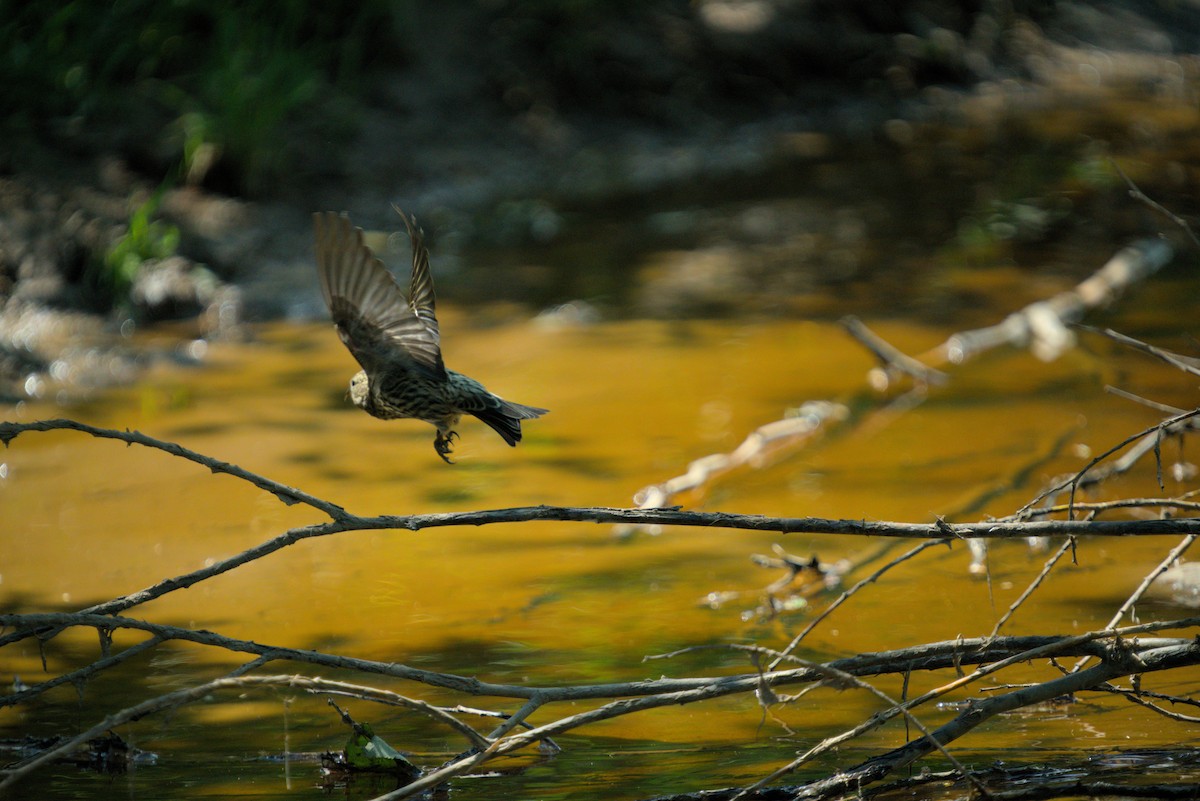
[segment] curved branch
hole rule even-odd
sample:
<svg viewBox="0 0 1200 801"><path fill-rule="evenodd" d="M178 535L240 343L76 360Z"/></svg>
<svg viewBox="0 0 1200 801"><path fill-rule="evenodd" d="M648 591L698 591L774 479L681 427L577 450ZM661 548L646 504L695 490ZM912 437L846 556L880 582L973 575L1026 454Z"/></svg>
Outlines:
<svg viewBox="0 0 1200 801"><path fill-rule="evenodd" d="M321 536L346 530L348 526L340 521L289 530L278 536L238 554L187 574L162 580L144 589L80 610L80 614L115 614L181 589L185 589L207 579L221 574L305 539ZM0 636L0 648L26 637L35 635L47 638L53 636L53 631L26 631Z"/></svg>
<svg viewBox="0 0 1200 801"><path fill-rule="evenodd" d="M794 798L801 799L819 799L857 789L909 764L967 733L995 715L1084 690L1094 689L1119 676L1172 669L1196 664L1200 659L1200 643L1194 640L1186 644L1149 649L1135 654L1114 647L1101 663L1085 670L1070 673L1049 681L972 703L952 720L931 733L890 752L871 759L855 767L804 787Z"/></svg>
<svg viewBox="0 0 1200 801"><path fill-rule="evenodd" d="M224 473L248 482L274 495L287 505L302 503L325 513L335 520L343 519L347 515L341 507L284 484L271 480L232 464L198 453L180 445L151 437L136 431L121 431L93 426L70 419L51 419L25 423L0 421L0 441L7 447L19 434L30 431L77 430L98 438L108 438L163 451L206 467L214 473Z"/></svg>
<svg viewBox="0 0 1200 801"><path fill-rule="evenodd" d="M1200 518L1180 518L1165 520L1094 521L1053 520L1029 521L1006 520L969 523L910 523L806 517L784 517L737 513L685 511L677 507L659 508L571 507L545 505L456 512L365 517L352 514L342 507L274 481L237 466L140 433L99 428L67 419L22 423L0 422L0 442L7 443L23 432L68 429L162 450L243 480L285 499L309 505L334 519L328 523L294 529L217 565L161 583L179 589L303 539L353 530L391 529L417 531L428 528L547 521L699 527L792 533L869 536L908 539L940 539L1015 538L1050 536L1151 536L1200 534ZM83 611L109 613L159 597L152 588L117 600L130 602L124 606L98 605ZM1152 427L1149 431L1165 430L1200 413L1198 408ZM1136 435L1110 450L1106 455L1137 439ZM1055 489L1067 488L1068 481Z"/></svg>
<svg viewBox="0 0 1200 801"><path fill-rule="evenodd" d="M393 662L383 662L302 649L283 647L228 637L210 631L186 629L124 617L75 613L36 613L28 614L0 614L0 625L24 632L80 626L113 630L124 629L143 631L160 640L180 640L241 653L254 654L271 661L282 660L393 677L477 696L536 699L540 705L553 702L655 696L700 691L724 695L755 690L763 679L776 686L820 680L823 674L806 668L706 677L668 678L574 686L543 686L493 683L467 676L429 671ZM1104 656L1102 640L1200 626L1200 616L1097 631L1071 636L1024 636L956 639L895 650L861 654L827 662L826 666L858 677L904 671L924 671L987 664L990 672L1010 663L1051 656ZM20 695L0 696L0 707L10 705L48 688L51 682L24 690ZM1163 642L1141 640L1138 647L1159 647ZM1172 638L1171 644L1191 642Z"/></svg>
<svg viewBox="0 0 1200 801"><path fill-rule="evenodd" d="M271 676L225 677L158 696L106 716L103 720L77 735L65 739L17 766L0 771L0 791L42 766L75 750L85 743L114 727L200 700L215 692L257 686L282 686L314 693L353 694L366 700L409 708L447 725L460 733L475 746L486 745L486 741L475 731L445 711L419 700L412 699L381 689L343 682L296 675L277 675Z"/></svg>

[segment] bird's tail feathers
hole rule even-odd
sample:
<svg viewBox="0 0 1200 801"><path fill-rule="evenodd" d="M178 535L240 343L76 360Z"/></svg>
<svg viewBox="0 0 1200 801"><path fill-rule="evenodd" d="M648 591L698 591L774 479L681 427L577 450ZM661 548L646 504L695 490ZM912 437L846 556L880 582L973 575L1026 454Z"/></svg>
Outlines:
<svg viewBox="0 0 1200 801"><path fill-rule="evenodd" d="M496 406L481 410L473 413L476 417L488 425L499 434L511 446L515 446L522 438L520 421L537 418L546 413L548 410L507 401L497 398L499 402Z"/></svg>
<svg viewBox="0 0 1200 801"><path fill-rule="evenodd" d="M542 408L529 406L508 401L501 400L501 405L505 413L518 419L524 420L529 419L534 419L546 414L549 410Z"/></svg>

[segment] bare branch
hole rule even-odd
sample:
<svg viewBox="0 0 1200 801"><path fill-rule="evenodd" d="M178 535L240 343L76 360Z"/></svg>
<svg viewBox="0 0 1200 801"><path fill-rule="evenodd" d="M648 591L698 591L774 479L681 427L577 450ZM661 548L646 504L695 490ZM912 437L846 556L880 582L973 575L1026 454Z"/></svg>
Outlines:
<svg viewBox="0 0 1200 801"><path fill-rule="evenodd" d="M66 684L70 684L78 687L89 678L154 648L166 640L156 635L147 640L125 649L121 652L105 656L77 670L66 673L33 686L18 690L10 695L0 697L0 708L24 703L47 691Z"/></svg>
<svg viewBox="0 0 1200 801"><path fill-rule="evenodd" d="M1158 565L1145 576L1140 584L1113 616L1106 628L1114 628L1143 596L1150 587L1152 583L1178 560L1196 540L1196 535L1188 535L1160 561ZM1088 658L1084 657L1074 666L1073 670L1079 670Z"/></svg>
<svg viewBox="0 0 1200 801"><path fill-rule="evenodd" d="M1008 609L995 624L989 636L996 637L1001 628L1043 582L1053 568L1064 555L1075 547L1074 538L1068 538L1052 556L1044 563L1043 568L1022 594L1012 603Z"/></svg>
<svg viewBox="0 0 1200 801"><path fill-rule="evenodd" d="M920 361L904 353L873 332L855 316L845 316L840 321L841 326L874 355L880 363L881 376L876 380L869 380L873 387L880 391L885 390L890 383L890 377L894 375L907 375L920 383L940 385L945 383L949 378L947 374L934 368L929 367Z"/></svg>
<svg viewBox="0 0 1200 801"><path fill-rule="evenodd" d="M1132 461L1154 450L1161 432L1172 433L1183 430L1192 419L1200 415L1200 408L1170 417L1153 426L1126 438L1094 458L1079 471L1069 478L1048 488L1011 516L1009 520L1027 517L1031 509L1046 498L1068 489L1070 490L1070 503L1068 509L1073 511L1076 491L1081 485L1086 475L1094 468L1115 454L1132 444L1137 443L1118 469L1127 469Z"/></svg>
<svg viewBox="0 0 1200 801"><path fill-rule="evenodd" d="M1036 302L1014 313L998 324L974 330L956 333L931 352L921 362L961 364L987 350L1002 346L1030 346L1038 357L1048 361L1054 359L1075 342L1069 326L1080 321L1087 311L1107 305L1129 286L1158 271L1174 258L1174 249L1162 239L1144 239L1122 249L1098 270L1074 288L1046 300Z"/></svg>
<svg viewBox="0 0 1200 801"><path fill-rule="evenodd" d="M1167 718L1177 722L1192 723L1200 723L1200 716L1185 715L1181 713L1174 712L1147 700L1147 696L1153 695L1161 698L1165 697L1173 703L1188 703L1197 706L1197 702L1190 699L1171 696L1162 696L1158 694L1150 694L1135 690L1128 690L1111 686L1106 688L1100 688L1121 696L1133 703L1153 711Z"/></svg>
<svg viewBox="0 0 1200 801"><path fill-rule="evenodd" d="M1143 203L1152 209L1166 217L1182 229L1196 247L1200 250L1200 241L1191 227L1186 221L1146 195L1141 190L1114 160L1111 163L1120 176L1124 179L1130 189L1128 193L1130 197Z"/></svg>
<svg viewBox="0 0 1200 801"><path fill-rule="evenodd" d="M1116 677L1133 673L1172 669L1193 664L1200 658L1200 644L1194 641L1182 646L1171 646L1143 651L1135 657L1116 651L1096 666L1012 692L971 703L966 710L928 736L920 738L890 752L802 788L794 797L798 799L826 798L833 793L849 791L880 779L893 771L904 767L972 730L988 719L1005 712L1099 686Z"/></svg>
<svg viewBox="0 0 1200 801"><path fill-rule="evenodd" d="M248 482L274 495L287 505L303 503L326 514L334 520L345 518L345 511L338 506L299 490L263 477L237 466L196 452L177 444L156 439L136 431L121 431L96 427L70 419L51 419L25 423L15 422L0 422L0 440L6 447L20 434L30 431L74 430L87 433L94 437L114 439L162 451L204 466L214 473L225 473Z"/></svg>
<svg viewBox="0 0 1200 801"><path fill-rule="evenodd" d="M1176 368L1192 375L1200 375L1200 359L1181 355L1149 344L1107 328L1102 330L1086 326L1077 326L1082 330L1098 333L1113 340L1154 356Z"/></svg>
<svg viewBox="0 0 1200 801"><path fill-rule="evenodd" d="M885 573L894 567L911 559L930 547L946 544L948 540L935 540L922 543L884 565L843 593L819 614L798 634L788 644L770 664L769 669L775 669L783 659L790 655L816 626L820 624L840 606L864 587L875 582Z"/></svg>

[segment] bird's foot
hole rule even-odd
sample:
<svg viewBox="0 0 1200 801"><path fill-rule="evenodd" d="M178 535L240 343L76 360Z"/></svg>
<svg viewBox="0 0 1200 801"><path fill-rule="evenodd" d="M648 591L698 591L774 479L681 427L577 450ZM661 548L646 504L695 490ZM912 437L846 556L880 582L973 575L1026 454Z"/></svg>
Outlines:
<svg viewBox="0 0 1200 801"><path fill-rule="evenodd" d="M445 463L450 464L455 464L448 456L452 451L451 446L453 442L459 435L454 431L449 431L444 437L440 429L436 435L434 443L435 450Z"/></svg>

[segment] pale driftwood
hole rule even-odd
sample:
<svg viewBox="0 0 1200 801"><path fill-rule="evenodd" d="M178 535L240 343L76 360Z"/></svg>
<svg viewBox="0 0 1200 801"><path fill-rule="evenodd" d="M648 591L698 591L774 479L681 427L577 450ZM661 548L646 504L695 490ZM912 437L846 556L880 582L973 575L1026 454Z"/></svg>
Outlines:
<svg viewBox="0 0 1200 801"><path fill-rule="evenodd" d="M1070 290L1029 305L992 326L955 333L943 343L917 359L907 355L871 331L864 323L852 316L842 319L843 327L881 362L868 375L868 385L880 393L892 387L901 375L916 380L918 391L905 396L900 404L909 406L925 399L925 386L945 384L949 376L938 367L959 365L989 350L1005 346L1028 348L1040 359L1051 361L1076 344L1073 328L1088 312L1112 303L1126 289L1162 269L1174 259L1175 249L1164 239L1143 239L1119 251L1097 271ZM801 447L834 425L851 420L850 406L826 399L803 402L796 412L755 429L733 452L712 454L693 460L683 474L643 488L633 498L639 509L669 506L679 494L697 491L724 474L745 466L762 466L779 453ZM618 536L628 536L640 530L655 531L643 527L623 525L617 529Z"/></svg>
<svg viewBox="0 0 1200 801"><path fill-rule="evenodd" d="M691 462L685 473L658 484L647 486L635 493L634 501L639 509L656 509L670 506L677 495L699 489L724 474L742 466L760 464L775 450L799 446L834 423L844 420L849 416L849 408L839 403L811 400L781 419L761 426L750 433L736 449L727 453L712 454ZM633 534L641 528L655 534L658 530L645 523L635 524L623 523L616 528L615 535L623 537Z"/></svg>
<svg viewBox="0 0 1200 801"><path fill-rule="evenodd" d="M873 354L881 364L868 375L868 382L876 391L883 392L890 388L896 374L906 375L920 383L927 384L944 384L950 379L946 373L926 365L920 361L904 353L870 330L861 320L853 316L845 316L840 322L843 328Z"/></svg>
<svg viewBox="0 0 1200 801"><path fill-rule="evenodd" d="M1059 294L1047 300L1036 302L1014 313L998 324L955 334L920 360L925 363L942 364L962 364L988 350L1003 346L1029 347L1037 358L1049 361L1057 358L1076 343L1070 326L1081 321L1087 312L1108 305L1130 286L1153 274L1171 262L1175 255L1173 247L1164 239L1144 239L1122 249L1097 271L1071 290Z"/></svg>

